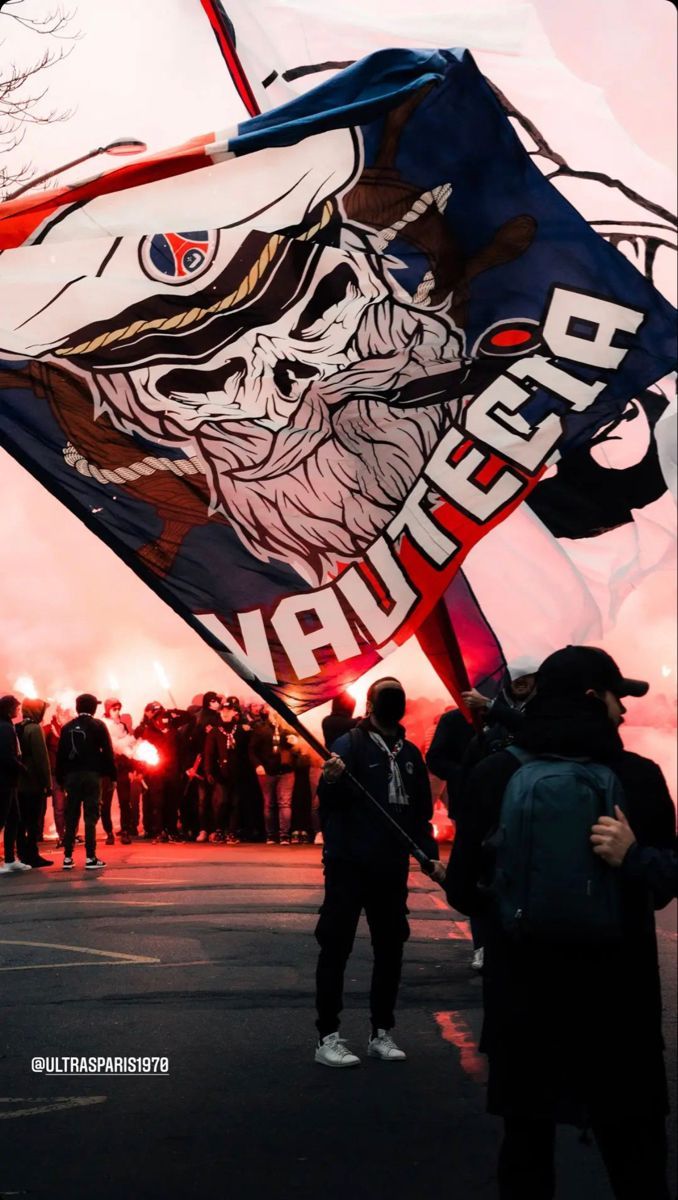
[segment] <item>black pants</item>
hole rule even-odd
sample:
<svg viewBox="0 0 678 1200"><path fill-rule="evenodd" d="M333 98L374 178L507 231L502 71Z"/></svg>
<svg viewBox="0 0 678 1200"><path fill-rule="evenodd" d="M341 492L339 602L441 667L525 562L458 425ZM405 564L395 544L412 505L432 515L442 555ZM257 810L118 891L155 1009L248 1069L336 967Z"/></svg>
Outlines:
<svg viewBox="0 0 678 1200"><path fill-rule="evenodd" d="M4 830L4 860L9 863L14 862L19 815L17 788L15 784L13 787L0 786L0 830Z"/></svg>
<svg viewBox="0 0 678 1200"><path fill-rule="evenodd" d="M592 1131L605 1164L614 1196L619 1200L670 1200L666 1174L667 1150L665 1122L662 1117L645 1120L639 1118L621 1123L593 1123ZM498 1176L500 1200L551 1200L555 1195L554 1147L556 1126L554 1122L517 1118L504 1118L504 1139L499 1153Z"/></svg>
<svg viewBox="0 0 678 1200"><path fill-rule="evenodd" d="M395 1023L394 1013L401 973L403 946L409 935L407 916L407 868L396 867L391 870L330 859L325 862L325 896L315 934L320 947L316 976L317 1027L321 1037L338 1030L343 1002L343 987L345 967L351 952L360 915L363 908L370 930L374 958L370 998L372 1028L391 1029Z"/></svg>
<svg viewBox="0 0 678 1200"><path fill-rule="evenodd" d="M130 834L137 826L132 822L131 789L129 767L116 760L117 778L115 784L110 779L104 779L102 783L101 814L101 820L104 831L110 835L113 831L111 809L114 789L117 793L120 815L120 829L122 834Z"/></svg>
<svg viewBox="0 0 678 1200"><path fill-rule="evenodd" d="M77 771L69 774L65 780L66 802L64 846L64 857L71 857L81 813L83 811L85 830L85 846L87 858L96 858L96 825L99 818L101 787L101 778L97 773L90 771Z"/></svg>
<svg viewBox="0 0 678 1200"><path fill-rule="evenodd" d="M166 776L148 776L147 781L147 790L144 794L143 809L144 832L156 837L162 832L175 837L177 833L179 802L179 785L174 777Z"/></svg>
<svg viewBox="0 0 678 1200"><path fill-rule="evenodd" d="M239 809L237 793L231 781L225 780L218 780L214 786L213 799L216 829L222 833L232 836L236 835L239 825Z"/></svg>
<svg viewBox="0 0 678 1200"><path fill-rule="evenodd" d="M22 791L19 798L19 814L17 833L17 847L19 856L23 862L33 865L40 856L38 846L40 829L44 800L44 792L30 792Z"/></svg>

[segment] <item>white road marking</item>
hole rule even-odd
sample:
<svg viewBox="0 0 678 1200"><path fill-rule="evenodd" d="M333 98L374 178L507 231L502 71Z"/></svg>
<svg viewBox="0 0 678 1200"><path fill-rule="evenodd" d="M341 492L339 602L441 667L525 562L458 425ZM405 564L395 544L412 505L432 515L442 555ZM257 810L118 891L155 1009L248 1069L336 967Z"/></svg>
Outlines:
<svg viewBox="0 0 678 1200"><path fill-rule="evenodd" d="M38 1105L39 1107L20 1108L7 1111L0 1111L0 1120L13 1119L20 1117L35 1115L67 1109L79 1108L103 1103L107 1100L107 1096L86 1096L82 1097L0 1097L0 1104L21 1104Z"/></svg>
<svg viewBox="0 0 678 1200"><path fill-rule="evenodd" d="M0 966L0 971L32 970L39 969L53 969L57 968L89 965L124 965L157 964L161 960L155 957L125 954L119 952L105 951L93 948L61 944L12 939L0 939L0 945L10 945L25 946L55 950L63 950L76 954L92 955L104 961L84 962L73 962L34 964L27 964L16 966Z"/></svg>

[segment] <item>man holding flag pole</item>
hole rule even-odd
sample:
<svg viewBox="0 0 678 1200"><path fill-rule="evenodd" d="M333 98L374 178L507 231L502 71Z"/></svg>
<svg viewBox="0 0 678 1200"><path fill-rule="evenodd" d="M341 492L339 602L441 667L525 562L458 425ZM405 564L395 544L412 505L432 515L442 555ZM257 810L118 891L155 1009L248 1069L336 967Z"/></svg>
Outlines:
<svg viewBox="0 0 678 1200"><path fill-rule="evenodd" d="M315 934L320 947L316 978L317 1025L319 1037L314 1061L329 1067L355 1067L361 1062L339 1035L344 973L361 913L364 909L371 935L374 959L370 999L371 1021L368 1055L385 1061L402 1061L407 1057L391 1037L405 941L410 936L407 915L408 838L394 837L387 823L395 821L403 833L412 836L432 859L427 864L419 852L422 869L440 883L446 878L431 827L432 805L428 775L419 750L406 739L401 721L405 712L405 692L397 678L381 678L372 684L367 694L367 717L335 743L332 756L326 761L319 789L321 823L324 839L325 896ZM372 794L373 804L365 804L362 794L367 786Z"/></svg>

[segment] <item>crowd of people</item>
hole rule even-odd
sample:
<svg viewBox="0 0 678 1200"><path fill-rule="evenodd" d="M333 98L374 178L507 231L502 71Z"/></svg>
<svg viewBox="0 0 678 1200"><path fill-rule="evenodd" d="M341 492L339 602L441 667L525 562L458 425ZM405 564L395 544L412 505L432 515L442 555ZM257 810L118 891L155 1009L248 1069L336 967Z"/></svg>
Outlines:
<svg viewBox="0 0 678 1200"><path fill-rule="evenodd" d="M46 721L47 701L8 695L0 698L0 827L4 833L4 859L0 874L50 866L55 862L40 853L51 802L57 849L64 849L64 867L70 870L83 819L87 870L106 866L96 852L97 825L100 820L104 843L130 845L136 838L155 843L184 842L235 844L245 840L287 845L321 841L316 791L321 767L321 757L264 705L246 706L237 698L207 691L198 703L184 710L152 701L145 706L140 722L135 726L117 697L102 701L88 692L76 697L74 714L57 703ZM345 692L336 697L322 729L329 746L351 721L356 702ZM113 799L117 795L120 828L113 828Z"/></svg>

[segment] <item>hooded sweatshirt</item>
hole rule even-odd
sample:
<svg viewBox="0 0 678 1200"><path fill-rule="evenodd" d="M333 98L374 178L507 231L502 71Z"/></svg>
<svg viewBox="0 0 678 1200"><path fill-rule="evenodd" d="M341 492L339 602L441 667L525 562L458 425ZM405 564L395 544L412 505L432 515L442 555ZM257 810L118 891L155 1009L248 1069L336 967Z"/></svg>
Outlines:
<svg viewBox="0 0 678 1200"><path fill-rule="evenodd" d="M19 779L19 794L47 793L51 791L52 785L50 762L44 733L41 724L46 707L46 702L38 699L28 700L22 702L23 719L17 726L16 730L21 748L23 763L26 769Z"/></svg>

